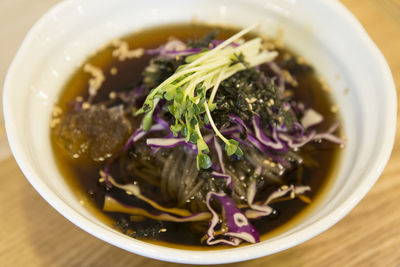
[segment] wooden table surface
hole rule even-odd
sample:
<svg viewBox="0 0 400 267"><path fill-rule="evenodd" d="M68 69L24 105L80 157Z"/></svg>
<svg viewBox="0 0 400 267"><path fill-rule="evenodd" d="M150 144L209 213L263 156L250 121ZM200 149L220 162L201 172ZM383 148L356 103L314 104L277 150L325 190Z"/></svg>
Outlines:
<svg viewBox="0 0 400 267"><path fill-rule="evenodd" d="M10 153L4 135L4 126L0 120L0 266L142 266L175 266L179 264L161 262L129 253L99 240L70 223L41 198L24 177ZM229 266L386 266L400 266L400 152L399 123L397 129L395 146L390 160L382 175L374 187L354 210L332 228L309 241L298 246L277 254L251 261L233 264ZM397 88L400 88L400 0L343 0L342 2L352 11L361 22L382 51L388 61L394 76ZM0 84L3 84L6 70L23 37L35 20L58 0L0 0Z"/></svg>

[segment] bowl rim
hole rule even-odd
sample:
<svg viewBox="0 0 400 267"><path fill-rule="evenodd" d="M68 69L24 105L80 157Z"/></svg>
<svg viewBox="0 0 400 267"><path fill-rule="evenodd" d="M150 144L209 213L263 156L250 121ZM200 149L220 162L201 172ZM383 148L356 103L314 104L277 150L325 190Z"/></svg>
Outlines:
<svg viewBox="0 0 400 267"><path fill-rule="evenodd" d="M248 260L272 254L297 245L312 238L331 227L344 217L367 193L372 187L380 176L390 157L395 138L397 111L397 101L395 85L390 69L383 55L360 23L346 7L337 0L323 1L322 5L326 5L328 9L332 9L344 18L371 53L378 65L380 70L379 74L388 94L386 109L387 114L393 115L385 119L386 132L382 139L382 145L375 159L375 169L366 175L360 186L356 187L346 199L327 215L317 220L289 237L284 236L275 242L279 245L266 252L262 248L264 244L258 244L222 250L201 251L185 250L156 245L136 240L126 243L126 237L112 229L107 229L83 216L66 203L44 183L31 167L25 156L23 147L18 141L16 133L17 129L12 126L12 108L9 99L12 94L12 83L18 72L18 66L29 49L34 33L44 25L48 23L51 16L80 1L74 0L65 0L56 4L38 20L27 34L10 66L5 79L3 94L3 110L7 136L11 150L21 170L32 185L49 204L70 221L85 231L115 246L140 255L160 260L180 263L203 264L216 264L229 263Z"/></svg>

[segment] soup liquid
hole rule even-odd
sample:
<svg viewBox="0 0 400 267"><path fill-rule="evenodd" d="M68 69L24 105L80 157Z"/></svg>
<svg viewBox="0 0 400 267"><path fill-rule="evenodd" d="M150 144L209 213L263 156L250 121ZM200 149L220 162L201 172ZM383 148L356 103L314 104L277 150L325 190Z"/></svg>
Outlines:
<svg viewBox="0 0 400 267"><path fill-rule="evenodd" d="M315 206L334 175L338 160L339 146L326 141L313 144L312 158L318 161L314 168L304 167L302 183L311 187L311 191L306 194L312 200L312 204L306 204L298 199L276 203L271 205L279 212L275 215L251 222L259 230L262 240L276 236L294 225ZM130 219L128 215L104 212L102 210L105 192L104 188L98 182L101 165L93 163L82 162L67 157L55 142L55 136L51 135L54 154L60 171L79 199L79 201L106 224L115 227L115 223ZM147 65L152 56L146 55L139 58L120 61L112 56L112 52L115 48L111 46L106 46L87 59L84 63L89 63L102 69L105 76L105 80L98 92L94 102L105 101L111 91L118 92L130 86L134 86L140 81L142 72ZM172 36L184 41L191 39L200 38L214 29L218 29L217 39L226 39L240 30L235 28L226 28L197 24L184 24L180 25L171 25L147 29L120 39L129 43L130 49L140 48L153 49L165 43ZM298 84L295 91L295 98L316 110L324 116L324 121L318 126L322 131L337 121L337 115L331 112L332 103L328 92L324 91L315 74L308 72L296 77ZM172 247L191 249L213 249L222 247L215 247L201 246L200 240L203 234L193 231L189 223L171 223L146 220L134 224L134 227L146 227L146 224L159 224L168 231L158 234L156 239L143 238L146 241ZM77 69L62 91L57 105L65 111L69 103L79 96L87 100L89 75L82 67ZM297 177L294 172L288 181L296 182ZM291 52L281 50L280 55Z"/></svg>

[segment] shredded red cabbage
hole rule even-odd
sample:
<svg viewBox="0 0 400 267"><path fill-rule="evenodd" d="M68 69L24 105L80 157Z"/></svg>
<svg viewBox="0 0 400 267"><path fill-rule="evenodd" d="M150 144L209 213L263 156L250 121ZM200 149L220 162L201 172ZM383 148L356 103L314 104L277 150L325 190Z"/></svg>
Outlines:
<svg viewBox="0 0 400 267"><path fill-rule="evenodd" d="M133 215L138 215L146 217L151 219L163 221L178 222L180 223L185 222L206 221L211 218L211 214L208 212L201 212L181 217L175 216L168 213L159 211L154 213L150 212L145 209L125 204L106 194L104 203L103 210L109 212L120 212Z"/></svg>
<svg viewBox="0 0 400 267"><path fill-rule="evenodd" d="M252 121L255 134L255 135L259 142L268 148L281 152L285 152L288 150L280 140L276 138L274 141L265 135L265 134L261 126L260 119L259 115L254 115ZM274 135L276 135L276 130L275 128L273 129Z"/></svg>
<svg viewBox="0 0 400 267"><path fill-rule="evenodd" d="M149 138L147 139L146 140L146 144L152 147L157 147L162 148L160 147L167 148L171 148L175 147L179 145L183 145L193 150L195 150L197 149L195 144L185 142L185 138Z"/></svg>
<svg viewBox="0 0 400 267"><path fill-rule="evenodd" d="M227 196L224 192L217 193L210 191L207 195L207 206L212 215L208 231L207 232L207 237L208 237L206 241L208 245L218 244L222 243L234 246L238 245L240 242L238 241L245 241L251 243L255 243L259 242L259 235L257 229L250 223L248 219L240 210L236 205L232 199ZM221 219L225 222L227 226L227 231L223 233L219 236L215 236L215 228L219 222L220 218L211 205L211 200L213 199L217 200L221 205L224 211L223 213L225 217Z"/></svg>
<svg viewBox="0 0 400 267"><path fill-rule="evenodd" d="M236 123L240 126L241 126L245 129L247 130L247 126L242 119L239 116L232 114L227 115L229 116L230 121Z"/></svg>
<svg viewBox="0 0 400 267"><path fill-rule="evenodd" d="M262 144L262 143L258 141L256 137L249 133L247 135L247 139L251 144L262 152L266 155L271 158L275 161L279 163L283 166L290 168L291 164L286 160L283 158L276 155L272 154L269 149Z"/></svg>
<svg viewBox="0 0 400 267"><path fill-rule="evenodd" d="M170 41L164 45L159 47L155 49L149 49L145 52L150 55L158 55L162 56L171 57L173 58L177 56L185 56L201 52L203 50L199 48L187 48L186 44L179 40L174 40Z"/></svg>

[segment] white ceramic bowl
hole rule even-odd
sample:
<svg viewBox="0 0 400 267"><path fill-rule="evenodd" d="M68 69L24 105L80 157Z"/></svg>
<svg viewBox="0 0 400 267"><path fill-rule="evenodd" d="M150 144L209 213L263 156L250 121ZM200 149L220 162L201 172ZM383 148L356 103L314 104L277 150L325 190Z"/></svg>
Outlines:
<svg viewBox="0 0 400 267"><path fill-rule="evenodd" d="M389 68L382 55L359 23L337 0L322 1L268 0L199 0L192 1L178 0L163 1L151 0L143 1L121 0L69 0L57 5L39 20L26 37L9 70L5 84L3 100L7 133L13 153L20 167L35 189L57 210L72 222L92 235L121 248L147 257L180 263L213 264L241 261L268 255L288 248L310 239L333 225L350 211L371 188L380 175L390 156L395 134L396 100L394 84ZM201 21L247 26L256 22L263 22L263 32L275 36L280 28L284 33L283 40L294 50L309 60L326 80L342 113L347 143L335 181L326 197L314 211L298 224L283 234L257 244L237 248L214 251L195 251L175 249L149 244L125 236L107 226L82 207L61 176L53 158L49 138L49 123L51 110L64 83L88 54L116 37L150 26L175 22L189 22L194 17Z"/></svg>

